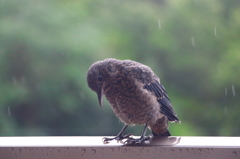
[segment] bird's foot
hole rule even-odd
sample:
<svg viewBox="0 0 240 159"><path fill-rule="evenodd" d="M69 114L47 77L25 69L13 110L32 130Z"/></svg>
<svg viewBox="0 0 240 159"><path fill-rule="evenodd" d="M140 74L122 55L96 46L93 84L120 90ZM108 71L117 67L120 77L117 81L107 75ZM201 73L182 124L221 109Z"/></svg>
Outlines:
<svg viewBox="0 0 240 159"><path fill-rule="evenodd" d="M103 139L103 143L106 144L108 144L110 142L108 141L117 140L117 142L121 141L120 142L124 139L128 139L132 137L129 137L133 135L131 134L123 135L121 134L117 136L112 138L108 138L104 137Z"/></svg>
<svg viewBox="0 0 240 159"><path fill-rule="evenodd" d="M124 142L125 146L127 144L140 144L146 142L144 141L148 141L153 137L150 135L148 136L141 136L141 137L136 139L131 137L130 137Z"/></svg>

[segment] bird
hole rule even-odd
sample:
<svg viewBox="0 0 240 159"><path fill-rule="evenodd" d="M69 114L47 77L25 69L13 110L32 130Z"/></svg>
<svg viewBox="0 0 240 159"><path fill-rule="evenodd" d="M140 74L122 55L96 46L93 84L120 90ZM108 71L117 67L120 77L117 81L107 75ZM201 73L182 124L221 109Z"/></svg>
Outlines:
<svg viewBox="0 0 240 159"><path fill-rule="evenodd" d="M120 60L112 58L107 58L107 59L93 63L87 71L87 84L92 91L96 92L100 106L103 107L103 97L105 96L109 102L114 113L124 124L124 126L117 136L112 138L103 138L103 143L108 143L112 140L123 141L125 138L127 143L141 143L152 138L149 136L145 136L148 127L154 136L171 136L171 135L168 129L168 122L180 122L173 108L164 86L160 82L160 78L154 73L150 67L138 62L130 60ZM123 135L128 126L133 126L135 125L145 125L142 135L138 139L131 137L132 134Z"/></svg>

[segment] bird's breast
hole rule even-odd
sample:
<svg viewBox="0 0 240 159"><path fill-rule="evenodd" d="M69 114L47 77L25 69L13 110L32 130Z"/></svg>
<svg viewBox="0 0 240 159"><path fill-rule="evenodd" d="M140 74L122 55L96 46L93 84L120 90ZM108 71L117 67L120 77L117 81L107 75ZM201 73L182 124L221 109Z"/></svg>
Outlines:
<svg viewBox="0 0 240 159"><path fill-rule="evenodd" d="M105 93L106 99L110 102L112 109L118 118L123 122L128 125L141 124L152 123L156 122L157 119L162 117L163 116L160 112L160 106L156 99L156 97L151 93L146 90L141 86L135 84L131 84L127 82L119 86L120 85L114 86L108 87L107 91Z"/></svg>

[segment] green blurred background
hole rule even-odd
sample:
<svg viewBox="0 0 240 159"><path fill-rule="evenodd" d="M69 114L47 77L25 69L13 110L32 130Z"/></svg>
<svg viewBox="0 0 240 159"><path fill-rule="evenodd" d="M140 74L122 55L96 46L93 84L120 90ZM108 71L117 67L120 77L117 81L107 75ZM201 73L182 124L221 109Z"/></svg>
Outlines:
<svg viewBox="0 0 240 159"><path fill-rule="evenodd" d="M70 0L0 0L0 136L62 135L82 135L86 136L95 135L116 135L123 125L115 116L106 100L102 109L99 105L96 94L88 88L86 81L86 72L92 63L106 58L129 59L143 63L151 67L156 74L161 78L161 82L167 90L175 110L182 124L169 124L171 133L176 136L207 135L239 136L240 132L240 46L240 0L184 0L180 1L170 0ZM138 135L142 133L142 125L128 128L128 132Z"/></svg>

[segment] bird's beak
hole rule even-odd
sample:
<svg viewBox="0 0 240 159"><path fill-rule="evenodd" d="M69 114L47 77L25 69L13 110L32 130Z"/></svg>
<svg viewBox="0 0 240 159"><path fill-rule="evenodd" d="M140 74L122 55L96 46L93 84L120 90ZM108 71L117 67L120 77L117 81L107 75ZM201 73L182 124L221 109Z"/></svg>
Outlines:
<svg viewBox="0 0 240 159"><path fill-rule="evenodd" d="M103 97L104 93L103 92L103 88L101 88L101 89L98 93L97 91L98 99L99 103L102 108L103 105Z"/></svg>

